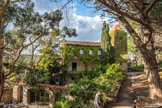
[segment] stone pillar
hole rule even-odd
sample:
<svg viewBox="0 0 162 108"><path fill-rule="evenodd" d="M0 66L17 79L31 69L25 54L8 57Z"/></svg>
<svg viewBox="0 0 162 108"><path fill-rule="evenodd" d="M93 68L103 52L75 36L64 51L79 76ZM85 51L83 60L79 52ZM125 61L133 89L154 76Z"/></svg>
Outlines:
<svg viewBox="0 0 162 108"><path fill-rule="evenodd" d="M55 99L56 93L52 93L50 94L49 95L50 100L49 103L49 108L54 108L55 103Z"/></svg>
<svg viewBox="0 0 162 108"><path fill-rule="evenodd" d="M18 95L19 97L19 86L18 85L14 85L13 88L12 103L15 104L17 104L19 99Z"/></svg>
<svg viewBox="0 0 162 108"><path fill-rule="evenodd" d="M49 102L49 108L54 108L55 103L56 99L56 95L59 91L55 89L51 90L50 89L49 97L50 101Z"/></svg>
<svg viewBox="0 0 162 108"><path fill-rule="evenodd" d="M29 104L29 92L28 88L24 87L23 88L23 104Z"/></svg>

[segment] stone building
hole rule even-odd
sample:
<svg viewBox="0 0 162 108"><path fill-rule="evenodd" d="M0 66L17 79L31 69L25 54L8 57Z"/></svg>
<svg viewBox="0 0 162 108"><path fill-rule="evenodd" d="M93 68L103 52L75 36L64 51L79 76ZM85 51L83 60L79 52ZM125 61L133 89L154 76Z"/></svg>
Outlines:
<svg viewBox="0 0 162 108"><path fill-rule="evenodd" d="M66 48L65 49L63 56L63 61L67 67L67 72L70 72L68 73L75 71L80 72L84 72L91 71L92 67L96 66L95 65L100 63L101 48L101 42L93 42L75 41L69 41L65 40L67 41L63 41L62 47ZM116 26L114 26L110 32L111 39L111 43L114 48L115 48L115 63L119 63L120 65L120 69L126 72L128 71L127 62L127 33L122 30L117 24ZM69 76L67 76L67 83L71 83L74 82L73 77Z"/></svg>
<svg viewBox="0 0 162 108"><path fill-rule="evenodd" d="M13 85L12 101L12 105L14 105L14 107L26 107L24 106L29 107L36 106L34 107L39 108L41 104L47 107L48 104L49 108L53 108L55 103L57 100L57 96L59 93L64 94L70 90L71 89L63 86L60 86L44 84L37 84L37 85L33 87L25 85L25 83L21 80L18 81L18 82ZM42 106L41 107L41 108L45 108Z"/></svg>
<svg viewBox="0 0 162 108"><path fill-rule="evenodd" d="M71 47L71 49L73 55L69 61L68 65L67 72L77 71L82 72L86 71L86 66L84 65L87 65L87 71L91 71L92 67L93 67L97 64L98 64L100 59L99 58L101 54L100 43L101 42L91 42L75 41L64 41L63 43L63 47ZM85 64L85 60L89 61L87 63L89 64ZM69 52L71 50L68 50L68 51L68 52L64 52L67 53L71 53ZM66 61L67 63L66 59L67 60L65 56L65 63ZM86 57L83 57L84 56Z"/></svg>

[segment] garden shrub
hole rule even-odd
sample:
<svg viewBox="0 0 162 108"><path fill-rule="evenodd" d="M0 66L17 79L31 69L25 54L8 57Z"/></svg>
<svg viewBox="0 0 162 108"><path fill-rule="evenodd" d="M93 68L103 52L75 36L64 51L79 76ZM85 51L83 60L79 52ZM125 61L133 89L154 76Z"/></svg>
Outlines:
<svg viewBox="0 0 162 108"><path fill-rule="evenodd" d="M70 108L67 101L60 101L56 102L56 103L54 107L55 108Z"/></svg>
<svg viewBox="0 0 162 108"><path fill-rule="evenodd" d="M68 105L73 108L73 107L78 108L89 108L93 107L94 103L93 102L95 97L95 93L96 95L97 91L101 91L102 95L102 101L104 105L108 100L107 94L110 93L112 93L114 89L119 83L121 81L124 79L124 76L121 71L117 70L119 69L119 64L111 64L113 65L108 65L104 66L100 65L96 65L92 70L91 72L86 72L88 73L82 72L81 72L77 74L75 72L75 75L78 75L76 78L79 78L79 75L82 76L82 78L78 81L75 83L71 83L73 84L66 85L66 87L71 87L69 95L73 97L73 100L68 100L67 98ZM60 108L62 107L57 107Z"/></svg>

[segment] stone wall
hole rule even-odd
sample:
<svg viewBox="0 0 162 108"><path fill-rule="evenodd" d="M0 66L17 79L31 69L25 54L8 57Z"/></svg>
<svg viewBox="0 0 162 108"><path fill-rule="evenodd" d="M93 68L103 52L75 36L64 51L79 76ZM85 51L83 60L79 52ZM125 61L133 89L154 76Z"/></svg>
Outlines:
<svg viewBox="0 0 162 108"><path fill-rule="evenodd" d="M77 63L77 71L81 72L85 71L83 62L79 60L71 60L69 64L68 71L71 72L72 70L72 63L75 62Z"/></svg>
<svg viewBox="0 0 162 108"><path fill-rule="evenodd" d="M13 92L12 91L14 90L10 89L4 89L2 98L2 102L7 103L12 103L12 94Z"/></svg>
<svg viewBox="0 0 162 108"><path fill-rule="evenodd" d="M120 67L121 70L125 72L129 71L128 70L127 62L122 62L121 66Z"/></svg>

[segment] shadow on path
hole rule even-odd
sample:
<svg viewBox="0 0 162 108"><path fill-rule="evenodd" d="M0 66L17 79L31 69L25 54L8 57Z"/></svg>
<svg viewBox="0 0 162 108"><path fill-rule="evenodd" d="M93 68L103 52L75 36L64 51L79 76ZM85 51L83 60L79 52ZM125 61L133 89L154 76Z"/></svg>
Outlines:
<svg viewBox="0 0 162 108"><path fill-rule="evenodd" d="M133 95L133 91L131 87L132 83L131 82L131 77L129 76L127 76L126 80L123 82L119 92L118 98L116 103L110 103L105 107L108 108L133 108L133 98L134 100Z"/></svg>

